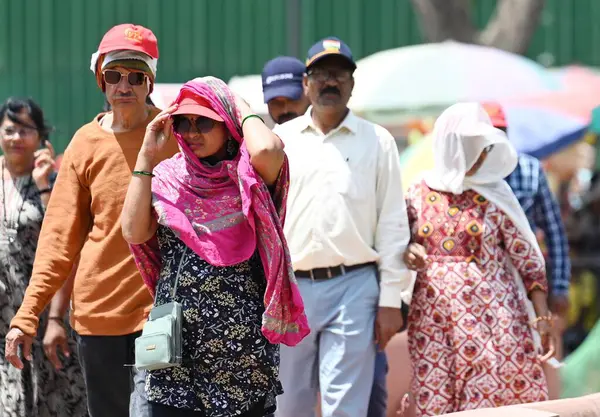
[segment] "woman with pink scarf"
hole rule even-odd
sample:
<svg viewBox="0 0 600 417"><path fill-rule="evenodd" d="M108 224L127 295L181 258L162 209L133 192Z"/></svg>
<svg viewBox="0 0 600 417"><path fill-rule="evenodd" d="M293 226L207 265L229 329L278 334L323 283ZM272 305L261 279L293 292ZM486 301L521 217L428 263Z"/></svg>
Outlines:
<svg viewBox="0 0 600 417"><path fill-rule="evenodd" d="M278 344L295 345L309 332L302 301L297 288L283 231L289 175L287 158L281 140L219 79L207 77L193 80L183 86L173 106L159 114L149 126L133 174L123 209L122 228L144 280L155 297L155 306L177 300L183 307L183 360L181 365L148 372L146 388L153 416L258 417L275 411L276 396L283 392L278 377L279 353ZM154 157L168 140L177 140L181 152L154 167Z"/></svg>

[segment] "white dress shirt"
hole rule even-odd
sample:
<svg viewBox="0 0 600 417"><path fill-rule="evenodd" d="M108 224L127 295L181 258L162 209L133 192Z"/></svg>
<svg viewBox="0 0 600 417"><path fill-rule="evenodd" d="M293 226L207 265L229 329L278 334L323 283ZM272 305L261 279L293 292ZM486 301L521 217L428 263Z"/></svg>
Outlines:
<svg viewBox="0 0 600 417"><path fill-rule="evenodd" d="M410 232L401 182L399 155L393 136L385 129L358 117L350 111L339 127L325 135L313 124L310 107L305 114L274 129L284 143L290 166L290 185L286 220L284 230L291 254L294 271L344 265L348 266L377 261L380 274L380 306L400 308L403 301L408 303L412 294L413 276L403 263L402 257L410 238Z"/></svg>

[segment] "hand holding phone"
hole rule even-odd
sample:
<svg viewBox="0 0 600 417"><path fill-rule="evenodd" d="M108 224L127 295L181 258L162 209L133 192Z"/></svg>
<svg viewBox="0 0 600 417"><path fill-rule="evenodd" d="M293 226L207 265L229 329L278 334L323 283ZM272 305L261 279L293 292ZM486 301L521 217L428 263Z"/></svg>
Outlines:
<svg viewBox="0 0 600 417"><path fill-rule="evenodd" d="M50 181L49 176L54 170L54 158L55 154L54 149L49 141L43 140L40 146L40 149L34 153L34 168L31 174L36 185L40 190L50 188Z"/></svg>

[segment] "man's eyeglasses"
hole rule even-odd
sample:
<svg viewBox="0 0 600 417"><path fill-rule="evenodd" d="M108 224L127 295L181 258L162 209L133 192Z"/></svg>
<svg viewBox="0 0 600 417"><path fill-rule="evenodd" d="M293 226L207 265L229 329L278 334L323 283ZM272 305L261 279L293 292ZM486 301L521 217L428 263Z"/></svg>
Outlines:
<svg viewBox="0 0 600 417"><path fill-rule="evenodd" d="M338 70L340 69L332 70L319 68L311 70L307 73L308 77L318 82L324 82L329 80L330 78L340 83L344 83L350 80L352 76L351 71L347 70Z"/></svg>
<svg viewBox="0 0 600 417"><path fill-rule="evenodd" d="M198 117L192 120L184 116L177 115L173 117L173 128L175 132L181 135L191 132L193 126L195 126L195 130L199 133L204 134L210 132L213 128L215 124L215 120L205 117Z"/></svg>
<svg viewBox="0 0 600 417"><path fill-rule="evenodd" d="M146 78L146 74L142 72L133 71L128 73L129 74L124 74L119 71L115 70L107 70L103 72L104 81L108 84L115 85L121 81L122 77L126 77L130 85L135 86L139 86L143 84Z"/></svg>

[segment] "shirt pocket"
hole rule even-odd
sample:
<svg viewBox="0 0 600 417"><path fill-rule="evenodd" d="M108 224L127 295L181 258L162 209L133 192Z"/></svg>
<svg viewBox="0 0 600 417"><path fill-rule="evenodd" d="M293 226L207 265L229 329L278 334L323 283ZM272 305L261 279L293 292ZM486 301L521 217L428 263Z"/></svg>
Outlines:
<svg viewBox="0 0 600 417"><path fill-rule="evenodd" d="M354 164L348 161L341 161L336 164L334 176L335 180L335 190L349 202L354 203L364 203L375 197L375 185L373 173L367 166L358 163Z"/></svg>

